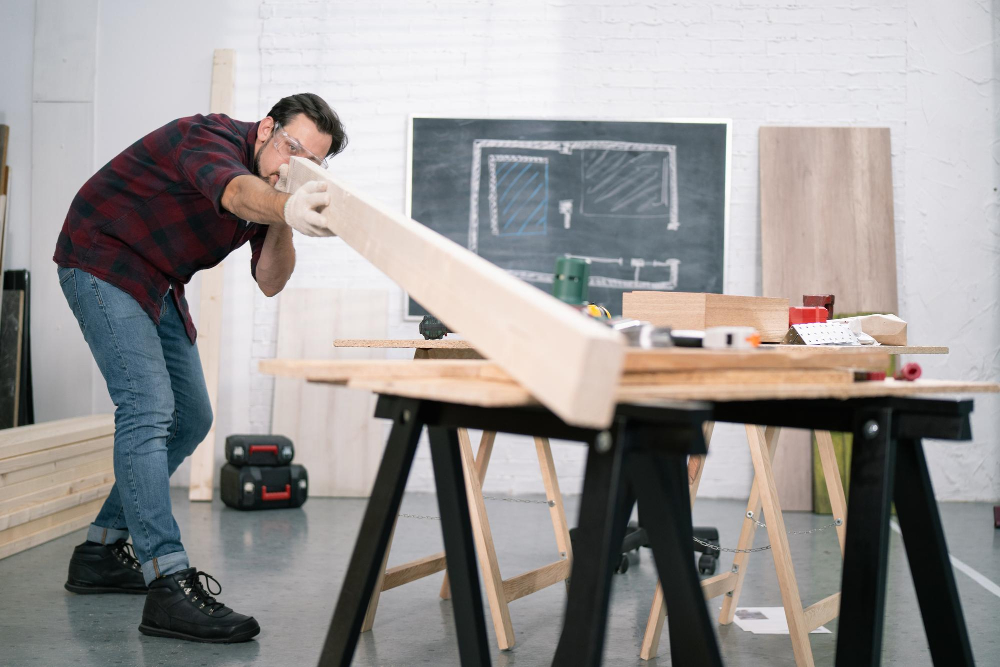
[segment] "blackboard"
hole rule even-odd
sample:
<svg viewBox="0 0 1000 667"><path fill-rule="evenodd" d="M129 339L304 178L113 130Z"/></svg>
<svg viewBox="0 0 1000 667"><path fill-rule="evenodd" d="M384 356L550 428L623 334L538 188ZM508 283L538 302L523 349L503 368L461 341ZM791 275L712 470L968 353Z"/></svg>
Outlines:
<svg viewBox="0 0 1000 667"><path fill-rule="evenodd" d="M620 315L623 291L666 290L721 293L723 288L728 200L729 121L646 121L506 120L415 117L411 119L408 215L542 290L551 291L555 258L565 254L591 258L589 299ZM410 298L406 314L413 319L427 313Z"/></svg>

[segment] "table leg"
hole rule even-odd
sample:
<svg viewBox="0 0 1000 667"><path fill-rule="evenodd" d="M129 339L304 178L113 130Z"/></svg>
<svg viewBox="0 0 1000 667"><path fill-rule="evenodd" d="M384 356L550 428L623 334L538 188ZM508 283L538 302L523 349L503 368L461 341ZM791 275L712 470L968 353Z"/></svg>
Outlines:
<svg viewBox="0 0 1000 667"><path fill-rule="evenodd" d="M817 442L817 449L820 456L823 473L834 519L842 519L842 524L836 527L838 538L843 557L846 537L846 511L847 507L843 483L836 457L831 434L830 432L817 430L814 434Z"/></svg>
<svg viewBox="0 0 1000 667"><path fill-rule="evenodd" d="M657 656L663 626L667 613L661 584L658 579L640 651L640 657L644 660L649 660ZM705 462L707 455L691 455L688 460L688 477L691 507L693 505L704 469ZM703 427L703 433L707 450L710 445L711 438L714 430L714 422L704 422Z"/></svg>
<svg viewBox="0 0 1000 667"><path fill-rule="evenodd" d="M937 666L972 666L974 661L941 521L934 495L921 440L905 440L899 442L896 453L895 505L933 662Z"/></svg>
<svg viewBox="0 0 1000 667"><path fill-rule="evenodd" d="M359 635L389 542L423 424L419 416L420 401L415 400L401 400L398 405L391 431L337 602L334 613L321 653L319 665L345 667L351 663Z"/></svg>
<svg viewBox="0 0 1000 667"><path fill-rule="evenodd" d="M481 436L480 444L475 457L475 466L480 484L481 485L484 479L491 455L496 436L496 432L484 431ZM450 593L449 578L446 571L442 584L439 595L443 599L450 599ZM465 434L465 438L469 438L467 429L459 428L459 435L461 440L463 432ZM476 508L474 502L470 502L470 512L476 512ZM463 449L463 458L465 449ZM473 515L474 520L477 518Z"/></svg>
<svg viewBox="0 0 1000 667"><path fill-rule="evenodd" d="M589 448L575 540L574 559L564 624L553 664L557 667L587 667L601 665L612 576L634 501L624 477L623 453L628 445L615 433L609 450L600 453L594 444ZM606 437L612 433L604 432L598 437Z"/></svg>
<svg viewBox="0 0 1000 667"><path fill-rule="evenodd" d="M887 409L861 411L857 418L854 430L848 511L851 521L847 530L842 579L840 616L837 641L836 666L841 667L875 666L880 664L889 542L889 520L895 473L897 444L891 435L891 411Z"/></svg>
<svg viewBox="0 0 1000 667"><path fill-rule="evenodd" d="M396 524L395 520L389 537L374 589L372 594L361 630L362 633L370 631L372 629L381 593L383 588L388 558L390 551Z"/></svg>
<svg viewBox="0 0 1000 667"><path fill-rule="evenodd" d="M478 576L472 525L469 514L466 484L459 447L459 438L455 429L432 426L429 430L431 452L445 549L447 568L452 586L452 598L461 665L491 665Z"/></svg>
<svg viewBox="0 0 1000 667"><path fill-rule="evenodd" d="M643 523L649 537L660 578L664 602L670 612L668 627L672 663L676 665L695 665L718 666L722 664L703 593L691 555L691 546L693 539L689 487L682 457L643 451L629 455L628 473L643 511Z"/></svg>

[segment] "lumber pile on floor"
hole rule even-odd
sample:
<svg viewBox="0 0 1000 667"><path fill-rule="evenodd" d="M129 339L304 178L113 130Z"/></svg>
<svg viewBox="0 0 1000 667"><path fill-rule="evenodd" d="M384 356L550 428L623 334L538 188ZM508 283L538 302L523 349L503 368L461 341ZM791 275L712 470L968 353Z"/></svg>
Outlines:
<svg viewBox="0 0 1000 667"><path fill-rule="evenodd" d="M92 522L114 484L112 457L114 429L114 415L106 414L67 419L7 429L0 431L0 559L20 552L84 527Z"/></svg>

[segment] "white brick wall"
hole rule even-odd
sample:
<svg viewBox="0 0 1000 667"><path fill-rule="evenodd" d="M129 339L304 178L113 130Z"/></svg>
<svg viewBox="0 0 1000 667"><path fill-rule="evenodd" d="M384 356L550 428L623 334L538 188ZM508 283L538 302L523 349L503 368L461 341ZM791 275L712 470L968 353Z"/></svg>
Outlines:
<svg viewBox="0 0 1000 667"><path fill-rule="evenodd" d="M407 119L409 113L479 117L628 118L717 117L733 118L731 225L727 293L760 293L757 134L761 124L889 126L892 134L895 208L902 316L914 312L912 331L917 342L948 344L930 309L910 307L923 298L910 289L904 264L937 261L934 242L916 249L908 238L907 150L922 151L907 140L907 123L917 116L907 96L917 84L929 96L939 82L908 66L910 41L924 43L938 28L933 19L912 24L910 7L902 0L824 0L635 2L627 0L564 0L300 2L261 1L261 115L282 95L308 90L324 96L343 117L352 143L330 169L390 206L403 210ZM339 241L302 242L292 286L384 284L394 291L389 335L415 336L415 324L402 322L402 295L388 280ZM719 427L701 490L705 496L746 496L750 482L750 464L740 428ZM977 447L981 470L971 491L955 469L934 474L945 481L943 496L961 498L1000 496L1000 464L996 455L997 403L986 401ZM530 439L509 438L498 443L486 485L489 492L537 492L541 487ZM995 284L982 286L984 302L959 308L959 316L987 312L976 324L998 330L996 208L967 216L966 224L994 231L969 237L987 243L976 269ZM959 51L992 39L989 7L970 1L939 4L937 22L957 21L958 33L944 35ZM985 378L998 375L997 335L974 333L948 375ZM274 354L277 301L258 297L255 304L253 360ZM253 373L250 418L253 430L268 430L273 382ZM566 493L580 488L583 448L562 444L554 449ZM989 145L997 108L987 101L985 122L951 131L978 133L981 147ZM964 60L991 85L990 48L981 48ZM423 449L410 488L432 489L429 461ZM960 285L964 262L957 251L940 268ZM935 165L924 163L913 188L935 188ZM970 103L983 93L982 85L961 92ZM924 15L937 3L917 3ZM986 148L981 161L991 175Z"/></svg>

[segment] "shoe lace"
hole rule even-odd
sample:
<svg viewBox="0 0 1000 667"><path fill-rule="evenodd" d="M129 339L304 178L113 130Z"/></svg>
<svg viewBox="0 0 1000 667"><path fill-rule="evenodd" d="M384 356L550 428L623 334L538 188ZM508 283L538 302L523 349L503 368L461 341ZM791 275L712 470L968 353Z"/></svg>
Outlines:
<svg viewBox="0 0 1000 667"><path fill-rule="evenodd" d="M120 541L111 547L124 565L136 570L141 570L141 565L137 558L133 546L129 543L124 541Z"/></svg>
<svg viewBox="0 0 1000 667"><path fill-rule="evenodd" d="M213 596L221 593L222 589L221 585L215 578L203 571L197 571L186 579L187 588L195 593L191 598L192 603L201 600L200 608L208 607L208 613L211 614L226 605L217 601ZM211 592L209 582L214 582L219 589ZM200 577L205 577L204 585Z"/></svg>

